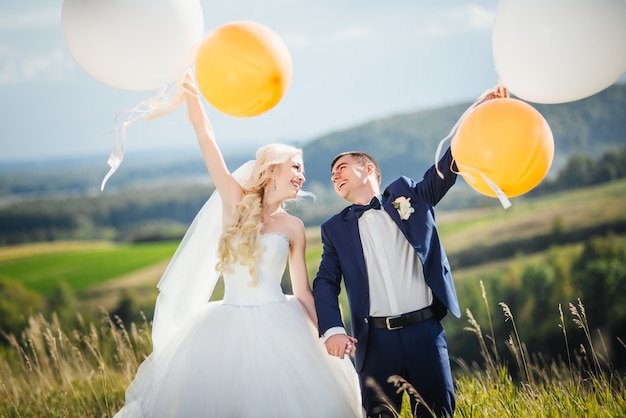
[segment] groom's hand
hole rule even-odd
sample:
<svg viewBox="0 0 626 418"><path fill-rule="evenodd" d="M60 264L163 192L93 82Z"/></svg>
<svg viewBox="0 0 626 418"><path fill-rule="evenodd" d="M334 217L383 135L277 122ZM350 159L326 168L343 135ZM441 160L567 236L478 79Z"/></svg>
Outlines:
<svg viewBox="0 0 626 418"><path fill-rule="evenodd" d="M356 349L355 345L357 341L355 338L348 336L344 334L337 334L330 337L326 340L325 344L327 351L330 355L338 357L343 359L346 353L347 354L354 356Z"/></svg>

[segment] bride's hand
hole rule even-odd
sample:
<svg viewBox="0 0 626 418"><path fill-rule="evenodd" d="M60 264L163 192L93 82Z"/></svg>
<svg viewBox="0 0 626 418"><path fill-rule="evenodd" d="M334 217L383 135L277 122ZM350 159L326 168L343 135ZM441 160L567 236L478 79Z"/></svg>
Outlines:
<svg viewBox="0 0 626 418"><path fill-rule="evenodd" d="M191 71L188 71L185 75L184 79L182 83L183 88L186 94L187 99L194 98L200 99L199 98L198 90L194 82Z"/></svg>
<svg viewBox="0 0 626 418"><path fill-rule="evenodd" d="M200 128L205 120L208 127L207 131L212 131L201 102L198 91L190 71L188 71L182 83L182 86L185 93L185 97L187 104L189 118L194 125L194 127Z"/></svg>
<svg viewBox="0 0 626 418"><path fill-rule="evenodd" d="M356 352L356 339L349 337L351 339L346 344L345 352L351 356L354 357Z"/></svg>
<svg viewBox="0 0 626 418"><path fill-rule="evenodd" d="M327 339L325 343L326 348L328 353L333 356L343 359L346 354L354 355L356 348L354 345L358 341L354 338L343 334L335 334Z"/></svg>

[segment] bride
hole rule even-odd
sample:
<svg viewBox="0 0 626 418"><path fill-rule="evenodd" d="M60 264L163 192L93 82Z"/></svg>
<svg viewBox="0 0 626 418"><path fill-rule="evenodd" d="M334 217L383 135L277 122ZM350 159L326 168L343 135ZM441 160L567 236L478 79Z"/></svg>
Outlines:
<svg viewBox="0 0 626 418"><path fill-rule="evenodd" d="M305 179L301 150L287 145L271 144L258 149L255 159L231 174L214 139L213 130L201 104L197 90L188 77L184 86L189 115L216 191L199 213L187 232L158 285L159 291L153 324L153 351L141 365L126 393L126 404L114 417L316 417L340 418L362 416L358 378L350 360L329 356L317 336L316 315L305 262L305 233L302 221L286 212L282 203L299 195ZM224 278L225 290L223 301L207 302L220 275ZM279 285L288 260L293 295L284 295ZM354 347L350 342L345 351L353 355Z"/></svg>

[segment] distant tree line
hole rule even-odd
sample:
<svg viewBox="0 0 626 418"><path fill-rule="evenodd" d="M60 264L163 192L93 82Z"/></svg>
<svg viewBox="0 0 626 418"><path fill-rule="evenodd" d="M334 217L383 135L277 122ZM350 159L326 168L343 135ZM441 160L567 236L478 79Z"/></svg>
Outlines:
<svg viewBox="0 0 626 418"><path fill-rule="evenodd" d="M595 158L589 155L581 154L575 154L570 157L567 163L559 172L556 178L552 180L549 179L540 184L537 188L529 193L529 195L536 195L575 188L595 185L626 177L626 148L608 150L599 158Z"/></svg>
<svg viewBox="0 0 626 418"><path fill-rule="evenodd" d="M131 189L111 194L92 196L81 196L41 199L16 203L0 207L0 245L10 245L23 243L69 239L100 239L122 241L153 241L180 238L211 192L213 188L192 185L162 189Z"/></svg>
<svg viewBox="0 0 626 418"><path fill-rule="evenodd" d="M517 263L512 260L506 273L481 278L484 286L487 302L483 299L482 289L477 281L464 280L456 285L463 311L468 309L483 328L483 332L491 335L487 310L488 305L495 338L500 348L499 355L503 358L513 358L503 344L514 331L511 321L506 320L499 303L503 302L509 307L521 338L525 343L528 353L539 356L542 361L559 358L564 361L568 360L567 350L579 353L579 359L584 357L585 337L584 330L573 325L573 307L584 316L592 333L592 338L606 348L610 356L607 360L617 368L626 369L626 304L622 301L626 290L626 244L615 236L609 234L592 238L584 242L582 248L574 253L562 247L554 247L546 252L545 261ZM482 361L476 336L462 329L469 325L465 311L463 319L446 321L446 328L452 353L469 361Z"/></svg>
<svg viewBox="0 0 626 418"><path fill-rule="evenodd" d="M74 196L32 200L8 204L0 208L0 245L11 245L23 243L72 239L100 239L137 242L142 241L175 240L180 238L212 191L212 186L182 185L157 188L132 188L119 192L103 195ZM539 195L579 187L589 186L626 177L626 148L609 150L599 158L583 155L574 155L553 180L547 179L528 195ZM316 201L292 205L290 211L303 219L307 226L317 225L345 206L344 202L336 198L332 189L314 185L312 190L317 197Z"/></svg>

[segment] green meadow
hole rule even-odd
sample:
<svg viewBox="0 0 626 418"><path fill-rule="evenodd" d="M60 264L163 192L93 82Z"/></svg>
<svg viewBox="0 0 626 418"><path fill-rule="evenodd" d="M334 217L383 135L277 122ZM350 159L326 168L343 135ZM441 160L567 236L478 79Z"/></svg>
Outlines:
<svg viewBox="0 0 626 418"><path fill-rule="evenodd" d="M566 245L582 237L611 230L622 236L626 229L626 181L616 181L603 186L553 194L539 199L512 198L513 205L507 211L495 203L487 208L442 213L438 215L439 230L450 260L462 258L479 248L489 256L493 256L493 248L508 247L515 249L509 253L505 253L497 259L478 256L459 267L453 264L455 276L464 277L467 266L478 265L487 270L498 264L500 258L509 259L521 253L529 255L542 252L552 245ZM177 247L178 242L168 242L120 244L102 241L71 241L34 244L0 248L0 275L15 278L34 291L46 293L59 281L64 281L75 291L79 292L170 259ZM314 277L321 255L321 240L318 228L310 228L307 232L308 247L306 257L310 276Z"/></svg>
<svg viewBox="0 0 626 418"><path fill-rule="evenodd" d="M626 289L625 257L626 237L626 181L537 197L512 198L513 207L505 210L495 202L485 208L438 213L440 232L453 268L464 316L460 320L445 319L455 370L459 417L626 417L626 395L624 365L615 367L626 355L626 316L621 299ZM128 244L68 241L0 248L0 276L22 283L27 289L45 297L62 280L78 297L77 320L65 324L52 312L31 312L25 330L20 334L3 334L5 342L0 348L0 417L111 417L124 403L124 391L141 362L151 351L149 312L144 320L125 323L110 314L131 289L141 289L145 292L142 307L152 307L156 293L155 285L179 242ZM318 227L308 230L307 265L312 280L322 252ZM458 347L474 346L475 357L467 358L454 355ZM539 349L564 347L557 357L548 357ZM403 409L397 416L410 417L412 412ZM409 396L418 396L399 382ZM583 263L594 256L593 263Z"/></svg>
<svg viewBox="0 0 626 418"><path fill-rule="evenodd" d="M129 273L171 258L178 244L177 242L140 243L136 244L116 244L105 242L60 242L62 243L35 244L30 251L28 245L18 248L0 248L0 271L2 275L19 278L20 282L30 289L45 294L49 293L58 281L62 281L68 284L72 290L79 292Z"/></svg>

